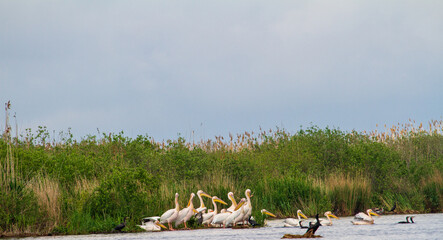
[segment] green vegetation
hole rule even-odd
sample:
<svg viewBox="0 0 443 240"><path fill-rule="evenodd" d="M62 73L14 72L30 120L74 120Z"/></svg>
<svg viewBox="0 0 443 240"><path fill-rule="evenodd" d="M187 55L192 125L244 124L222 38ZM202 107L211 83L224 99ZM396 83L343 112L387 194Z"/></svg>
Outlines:
<svg viewBox="0 0 443 240"><path fill-rule="evenodd" d="M13 138L8 123L0 143L0 235L41 234L76 234L109 232L127 216L129 223L125 231L138 231L136 226L142 217L160 215L166 210L174 207L174 194L178 191L180 206L186 206L190 193L201 189L212 195L216 195L229 202L226 195L231 190L238 199L244 196L244 191L249 187L253 193L253 216L262 221L260 209L265 208L281 217L295 216L298 209L311 216L328 210L335 211L340 215L350 215L371 207L391 208L396 201L398 212L443 212L443 130L441 122L433 122L430 130L417 129L395 130L389 134L346 132L335 129L311 127L291 134L279 129L256 134L244 133L225 142L221 137L197 144L188 143L182 138L161 143L156 142L148 136L139 136L134 139L125 137L123 133L98 136L88 136L77 142L70 132L60 134L57 141L52 140L46 128L40 127L35 133L28 129L25 135ZM205 199L206 205L212 207L209 199ZM200 204L197 197L193 205Z"/></svg>

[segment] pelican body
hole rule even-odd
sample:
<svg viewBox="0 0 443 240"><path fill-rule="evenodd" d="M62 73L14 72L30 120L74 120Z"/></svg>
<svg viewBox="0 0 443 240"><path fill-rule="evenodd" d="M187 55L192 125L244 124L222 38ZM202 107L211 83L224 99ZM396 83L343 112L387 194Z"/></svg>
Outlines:
<svg viewBox="0 0 443 240"><path fill-rule="evenodd" d="M361 212L355 215L354 220L350 222L352 222L352 224L357 225L367 225L374 224L374 220L371 215L378 216L380 216L371 209L369 209L365 212L368 214Z"/></svg>
<svg viewBox="0 0 443 240"><path fill-rule="evenodd" d="M222 204L226 205L228 204L216 196L214 196L212 197L212 201L214 208L214 210L207 213L204 213L202 217L203 217L202 224L206 224L209 228L209 226L213 219L216 214L217 216L218 211L216 202L222 203Z"/></svg>
<svg viewBox="0 0 443 240"><path fill-rule="evenodd" d="M298 210L297 211L297 218L299 219L289 218L285 219L283 223L284 223L284 227L296 227L300 226L300 222L304 220L301 219L302 216L305 219L309 219L304 215L300 209Z"/></svg>
<svg viewBox="0 0 443 240"><path fill-rule="evenodd" d="M168 223L169 230L176 230L172 228L172 222L174 222L177 218L180 210L179 208L179 204L178 199L179 195L177 192L175 195L175 207L174 209L170 209L168 210L164 213L162 215L160 218L160 223L165 224L163 223Z"/></svg>
<svg viewBox="0 0 443 240"><path fill-rule="evenodd" d="M194 213L198 213L197 212L194 208L193 203L192 201L196 194L192 193L191 194L187 207L179 211L177 219L175 221L175 227L177 227L181 224L184 223L184 229L188 229L187 225L186 224L188 220L192 217Z"/></svg>
<svg viewBox="0 0 443 240"><path fill-rule="evenodd" d="M325 212L324 214L327 219L322 218L321 220L320 218L320 224L323 226L332 226L332 219L330 217L334 218L339 219L338 217L331 213L333 212L330 211Z"/></svg>
<svg viewBox="0 0 443 240"><path fill-rule="evenodd" d="M251 199L250 199L252 195L251 194L251 190L249 189L248 188L245 192L246 199L246 203L244 204L243 209L238 217L235 219L234 224L238 223L242 222L240 223L246 224L248 220L252 213L252 208Z"/></svg>
<svg viewBox="0 0 443 240"><path fill-rule="evenodd" d="M242 212L244 212L244 205L247 200L244 198L242 198L240 202L239 202L237 206L232 213L227 216L223 222L223 228L232 224L236 225L235 224L235 220L239 217Z"/></svg>

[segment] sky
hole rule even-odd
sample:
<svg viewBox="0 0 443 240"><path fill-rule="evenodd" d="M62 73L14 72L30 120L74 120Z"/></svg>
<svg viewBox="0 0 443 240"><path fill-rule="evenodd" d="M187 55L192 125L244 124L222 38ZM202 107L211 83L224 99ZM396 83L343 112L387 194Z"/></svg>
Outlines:
<svg viewBox="0 0 443 240"><path fill-rule="evenodd" d="M70 131L78 138L100 133L118 133L123 131L125 136L147 135L158 141L183 137L187 140L212 139L217 136L271 129L282 128L291 133L310 126L335 128L347 131L371 131L385 124L392 126L412 120L425 123L443 118L443 1L374 0L322 1L206 1L123 1L101 0L42 1L2 0L0 4L0 103L11 101L10 117L13 127L17 121L19 135L29 128L33 130L45 125L50 132ZM0 111L0 127L4 129L5 111Z"/></svg>

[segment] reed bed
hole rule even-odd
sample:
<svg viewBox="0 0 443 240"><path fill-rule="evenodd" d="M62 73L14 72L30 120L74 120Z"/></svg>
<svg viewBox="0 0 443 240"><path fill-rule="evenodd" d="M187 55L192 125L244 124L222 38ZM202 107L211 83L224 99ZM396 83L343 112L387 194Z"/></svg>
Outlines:
<svg viewBox="0 0 443 240"><path fill-rule="evenodd" d="M122 133L91 136L76 140L69 131L51 135L45 127L40 127L34 132L29 129L21 136L12 137L7 104L6 109L6 126L0 141L0 229L0 235L41 234L76 234L108 232L125 217L129 217L128 231L137 231L136 225L142 217L160 215L166 210L174 207L174 193L179 192L179 204L185 207L191 193L201 189L228 202L227 193L233 191L237 200L244 196L244 191L249 187L253 193L253 214L259 221L263 220L259 210L265 208L282 217L295 216L298 209L311 216L329 210L341 215L350 215L371 207L391 208L395 202L398 212L443 212L443 138L441 121L431 121L429 125L420 124L416 128L414 122L395 126L384 132L346 132L335 129L310 127L291 134L281 129L231 134L226 139L220 136L212 140L189 142L182 138L158 142L148 136L139 136L133 140ZM205 206L212 207L210 199L204 198ZM194 205L200 205L196 197Z"/></svg>

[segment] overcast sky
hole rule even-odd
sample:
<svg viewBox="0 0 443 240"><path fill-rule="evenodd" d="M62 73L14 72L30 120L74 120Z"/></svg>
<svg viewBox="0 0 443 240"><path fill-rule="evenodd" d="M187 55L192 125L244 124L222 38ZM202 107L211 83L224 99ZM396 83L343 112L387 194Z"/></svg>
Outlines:
<svg viewBox="0 0 443 240"><path fill-rule="evenodd" d="M19 132L45 125L50 131L66 131L69 127L77 138L97 134L97 128L102 132L125 132L125 136L149 135L157 140L176 139L179 133L189 141L192 131L195 138L211 139L215 136L280 127L292 133L311 125L360 131L376 129L376 124L388 124L407 123L410 119L425 123L431 120L441 120L443 115L443 1L393 1L328 1L169 1L165 0L157 1L38 1L2 0L0 4L0 100L2 105L10 99L12 104L11 117L16 113ZM5 128L4 120L0 121L0 127ZM4 119L5 113L1 110L0 117Z"/></svg>

